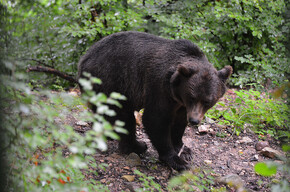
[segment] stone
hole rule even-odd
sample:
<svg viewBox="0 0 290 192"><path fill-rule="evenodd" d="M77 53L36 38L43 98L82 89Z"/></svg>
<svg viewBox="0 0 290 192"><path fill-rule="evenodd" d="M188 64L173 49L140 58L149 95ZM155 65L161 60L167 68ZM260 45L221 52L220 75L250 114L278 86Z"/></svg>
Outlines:
<svg viewBox="0 0 290 192"><path fill-rule="evenodd" d="M105 179L101 179L100 182L102 183L106 183L107 180Z"/></svg>
<svg viewBox="0 0 290 192"><path fill-rule="evenodd" d="M218 124L216 124L216 127L222 129L226 129L228 127L226 125Z"/></svg>
<svg viewBox="0 0 290 192"><path fill-rule="evenodd" d="M208 160L204 160L204 163L208 165L212 164L212 161Z"/></svg>
<svg viewBox="0 0 290 192"><path fill-rule="evenodd" d="M252 124L246 123L245 123L243 127L244 132L243 130L244 133L249 133L254 134L254 130L253 132L252 130L254 126Z"/></svg>
<svg viewBox="0 0 290 192"><path fill-rule="evenodd" d="M230 174L225 176L224 176L218 179L218 180L220 183L228 185L235 188L236 190L236 192L246 192L246 189L244 187L244 182L238 175L234 174Z"/></svg>
<svg viewBox="0 0 290 192"><path fill-rule="evenodd" d="M259 159L258 155L257 154L255 155L252 157L251 156L250 162L254 161L258 161Z"/></svg>
<svg viewBox="0 0 290 192"><path fill-rule="evenodd" d="M219 146L221 144L217 141L213 141L213 143L215 146Z"/></svg>
<svg viewBox="0 0 290 192"><path fill-rule="evenodd" d="M274 158L279 157L284 155L278 151L273 149L269 147L266 147L261 150L261 154L267 157Z"/></svg>
<svg viewBox="0 0 290 192"><path fill-rule="evenodd" d="M249 143L252 143L253 142L252 139L251 139L248 137L243 137L242 139L237 141L237 143L247 143L245 144Z"/></svg>
<svg viewBox="0 0 290 192"><path fill-rule="evenodd" d="M216 133L213 129L209 129L209 133L211 136L215 136L216 134Z"/></svg>
<svg viewBox="0 0 290 192"><path fill-rule="evenodd" d="M72 96L77 97L78 95L78 93L74 91L70 91L68 94Z"/></svg>
<svg viewBox="0 0 290 192"><path fill-rule="evenodd" d="M128 190L124 190L127 191L129 190L130 192L134 192L139 190L141 190L139 189L143 187L139 184L134 182L124 182L124 184Z"/></svg>
<svg viewBox="0 0 290 192"><path fill-rule="evenodd" d="M141 165L141 160L139 156L135 153L131 153L127 156L126 161L127 165L132 167Z"/></svg>
<svg viewBox="0 0 290 192"><path fill-rule="evenodd" d="M208 117L205 117L205 122L211 124L215 123L216 122L212 119Z"/></svg>
<svg viewBox="0 0 290 192"><path fill-rule="evenodd" d="M267 141L258 141L255 147L257 151L261 151L263 148L268 147L269 147L269 142Z"/></svg>
<svg viewBox="0 0 290 192"><path fill-rule="evenodd" d="M202 125L198 127L199 134L200 133L207 133L209 131L210 125Z"/></svg>
<svg viewBox="0 0 290 192"><path fill-rule="evenodd" d="M75 124L79 126L88 126L88 123L83 121L77 121Z"/></svg>

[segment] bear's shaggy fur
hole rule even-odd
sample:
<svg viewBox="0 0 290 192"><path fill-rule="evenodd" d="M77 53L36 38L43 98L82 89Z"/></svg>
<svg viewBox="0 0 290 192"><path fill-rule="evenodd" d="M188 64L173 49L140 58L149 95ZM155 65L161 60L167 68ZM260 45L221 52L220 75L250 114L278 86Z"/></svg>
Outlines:
<svg viewBox="0 0 290 192"><path fill-rule="evenodd" d="M176 170L184 170L188 166L185 160L190 158L190 149L186 147L181 157L177 156L183 144L182 139L185 128L188 123L195 125L200 123L206 111L214 105L222 97L226 90L225 82L232 73L232 69L229 65L218 72L209 62L203 52L194 44L187 40L170 40L158 37L150 34L139 32L120 32L108 36L95 43L80 60L78 68L78 78L82 78L82 72L88 72L93 76L101 79L103 84L94 86L94 91L109 94L112 92L118 92L126 96L127 100L122 103L122 109L116 109L117 115L112 121L118 119L125 122L125 127L130 134L121 136L119 147L122 153L128 153L132 152L143 153L146 149L146 144L137 141L135 136L136 122L134 116L134 110L139 110L144 107L143 124L148 135L153 145L159 153L159 159L166 163Z"/></svg>

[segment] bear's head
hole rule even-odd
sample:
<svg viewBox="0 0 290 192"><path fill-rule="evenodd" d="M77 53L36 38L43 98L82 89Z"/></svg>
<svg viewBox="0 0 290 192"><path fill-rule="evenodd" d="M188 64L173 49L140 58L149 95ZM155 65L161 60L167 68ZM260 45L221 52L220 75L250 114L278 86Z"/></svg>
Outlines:
<svg viewBox="0 0 290 192"><path fill-rule="evenodd" d="M178 65L170 79L170 86L172 95L175 100L186 108L187 114L187 118L188 122L192 125L196 125L200 123L203 118L205 113L218 102L219 99L223 96L226 91L226 81L230 76L232 72L232 66L226 66L222 69L218 71L206 60L191 60L182 63Z"/></svg>

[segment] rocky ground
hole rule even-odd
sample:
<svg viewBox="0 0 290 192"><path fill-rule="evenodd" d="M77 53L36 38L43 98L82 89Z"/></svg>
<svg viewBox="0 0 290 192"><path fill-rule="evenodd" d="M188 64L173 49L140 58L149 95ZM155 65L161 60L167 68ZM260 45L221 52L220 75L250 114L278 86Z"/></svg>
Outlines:
<svg viewBox="0 0 290 192"><path fill-rule="evenodd" d="M232 133L232 128L218 124L210 119L206 119L205 124L197 128L187 127L183 140L185 145L193 150L193 158L191 162L192 168L191 172L198 173L207 171L214 179L214 184L209 185L216 188L224 187L229 191L271 191L271 185L281 176L278 172L275 177L264 177L256 174L254 170L254 165L258 162L263 162L269 160L275 161L279 163L284 163L276 158L277 155L284 155L281 149L279 141L277 141L270 136L265 136L262 141L257 134L254 133L248 128L238 136ZM145 132L137 114L137 121L140 125L137 128L137 136L139 140L145 141L148 147L147 152L140 157L133 153L129 155L124 155L120 154L117 147L119 141L108 141L108 150L105 152L100 152L94 155L96 162L107 164L106 169L101 169L95 170L91 173L86 175L87 178L93 178L108 187L110 191L136 191L142 187L142 177L134 172L137 170L152 178L154 182L160 185L162 191L168 191L168 181L174 176L179 174L158 160L158 155L156 151L152 146ZM91 128L89 124L78 120L73 112L67 119L67 123L73 126L76 131L82 133ZM194 191L200 191L196 186ZM225 185L230 182L233 186Z"/></svg>

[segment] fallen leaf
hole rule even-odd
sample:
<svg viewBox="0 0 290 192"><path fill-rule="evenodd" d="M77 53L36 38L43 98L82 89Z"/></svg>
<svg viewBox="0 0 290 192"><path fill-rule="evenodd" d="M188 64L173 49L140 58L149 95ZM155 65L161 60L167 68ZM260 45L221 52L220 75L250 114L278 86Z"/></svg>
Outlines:
<svg viewBox="0 0 290 192"><path fill-rule="evenodd" d="M61 184L65 184L66 182L60 178L58 180Z"/></svg>
<svg viewBox="0 0 290 192"><path fill-rule="evenodd" d="M130 182L134 181L135 177L136 176L128 175L123 175L122 178L125 179Z"/></svg>

